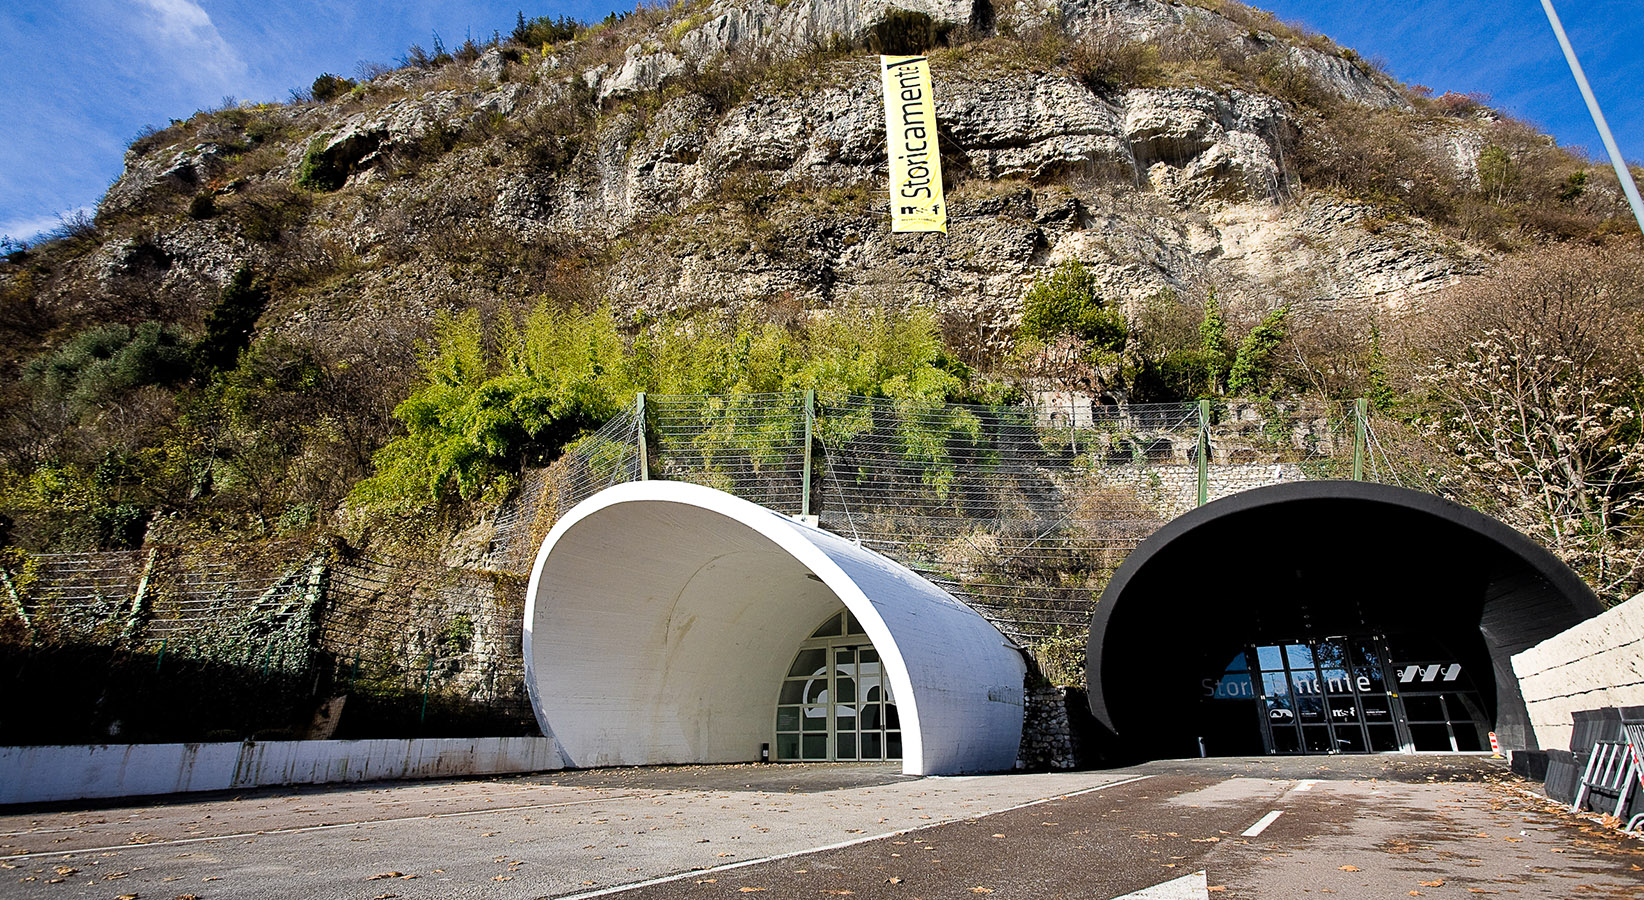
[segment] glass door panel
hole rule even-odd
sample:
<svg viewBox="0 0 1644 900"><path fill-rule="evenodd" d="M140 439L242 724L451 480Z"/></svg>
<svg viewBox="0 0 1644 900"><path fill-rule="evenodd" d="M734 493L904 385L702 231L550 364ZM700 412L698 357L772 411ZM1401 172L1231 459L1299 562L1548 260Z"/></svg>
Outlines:
<svg viewBox="0 0 1644 900"><path fill-rule="evenodd" d="M855 618L841 612L825 622L799 650L779 690L775 726L777 760L875 760L900 758L899 724L889 685L884 681L880 656L865 639Z"/></svg>

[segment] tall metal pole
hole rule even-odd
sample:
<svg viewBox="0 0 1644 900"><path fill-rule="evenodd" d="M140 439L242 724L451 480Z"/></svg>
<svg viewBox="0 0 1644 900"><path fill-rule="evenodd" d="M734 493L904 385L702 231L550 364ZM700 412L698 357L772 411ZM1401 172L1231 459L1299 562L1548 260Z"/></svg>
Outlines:
<svg viewBox="0 0 1644 900"><path fill-rule="evenodd" d="M801 516L811 515L811 496L812 462L815 408L815 388L807 388L805 393L803 462L802 483L802 503Z"/></svg>
<svg viewBox="0 0 1644 900"><path fill-rule="evenodd" d="M1570 42L1550 0L1540 0L1603 142L1641 232L1644 232L1644 200L1641 200L1639 190L1617 145Z"/></svg>
<svg viewBox="0 0 1644 900"><path fill-rule="evenodd" d="M644 392L636 392L637 443L639 460L639 477L641 481L648 481L648 451L646 433L646 421L645 398Z"/></svg>
<svg viewBox="0 0 1644 900"><path fill-rule="evenodd" d="M1202 506L1208 503L1209 486L1208 482L1210 447L1209 441L1210 401L1202 398L1199 402L1199 429L1197 449L1197 505Z"/></svg>
<svg viewBox="0 0 1644 900"><path fill-rule="evenodd" d="M1367 423L1368 407L1367 398L1358 398L1355 402L1355 423L1356 427L1353 462L1353 481L1363 481L1363 465L1367 439Z"/></svg>

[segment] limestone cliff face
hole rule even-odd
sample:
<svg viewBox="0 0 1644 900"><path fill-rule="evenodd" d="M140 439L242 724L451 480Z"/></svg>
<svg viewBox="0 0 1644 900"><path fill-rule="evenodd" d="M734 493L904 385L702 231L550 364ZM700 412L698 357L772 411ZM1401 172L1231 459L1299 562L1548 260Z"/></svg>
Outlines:
<svg viewBox="0 0 1644 900"><path fill-rule="evenodd" d="M145 238L167 258L166 280L211 290L239 263L286 267L295 253L320 273L301 303L276 304L266 327L359 328L377 315L416 315L485 295L530 296L552 263L518 261L569 243L596 249L592 290L619 307L659 311L799 300L812 307L850 301L933 304L991 334L1015 321L1023 288L1047 265L1078 257L1118 300L1134 303L1168 290L1190 295L1212 288L1231 303L1402 308L1479 265L1481 256L1413 218L1384 217L1373 206L1301 185L1287 155L1311 125L1306 111L1289 99L1217 84L1111 89L1026 52L1014 61L966 42L1009 33L1027 44L1053 29L1062 41L1202 40L1216 52L1260 57L1341 102L1376 110L1406 105L1396 84L1353 61L1190 5L1150 0L1069 0L994 8L984 0L706 0L596 53L599 36L524 54L493 49L469 63L384 74L348 102L259 108L252 117L270 137L247 150L249 125L212 121L177 140L133 150L103 210L134 215L170 195L204 192L236 212L285 190L316 165L336 179L333 190L295 191L297 210L261 236L223 216L170 219ZM908 21L948 40L932 60L952 218L948 236L888 233L883 126L876 61L868 48ZM1475 164L1479 144L1462 123L1434 136L1464 169ZM752 86L718 93L705 87L716 73ZM503 262L474 250L475 242L514 248ZM119 269L118 247L103 250L103 272ZM349 298L340 312L327 298Z"/></svg>

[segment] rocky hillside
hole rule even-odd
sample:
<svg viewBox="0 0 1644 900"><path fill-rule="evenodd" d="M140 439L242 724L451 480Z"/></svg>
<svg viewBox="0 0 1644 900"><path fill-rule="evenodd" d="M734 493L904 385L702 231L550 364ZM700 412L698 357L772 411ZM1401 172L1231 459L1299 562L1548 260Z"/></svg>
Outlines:
<svg viewBox="0 0 1644 900"><path fill-rule="evenodd" d="M1193 319L1213 292L1237 331L1284 304L1304 323L1346 323L1362 345L1370 322L1420 307L1424 297L1525 247L1552 241L1611 242L1631 228L1613 176L1468 98L1405 89L1352 52L1228 0L1070 0L993 5L987 0L700 0L583 26L523 17L510 40L412 53L399 69L317 80L310 99L201 112L137 139L95 218L0 263L0 325L9 415L0 434L11 522L51 504L85 510L98 523L81 532L17 526L4 542L32 547L151 540L237 487L234 527L268 531L312 527L370 466L371 455L398 427L389 414L408 393L437 312L475 310L497 323L540 302L652 317L718 308L800 320L843 305L934 309L951 352L986 371L1002 367L1016 336L1025 289L1057 263L1079 260L1109 302L1135 319L1180 307ZM883 124L875 52L930 52L952 219L948 236L888 233ZM232 453L264 461L265 475L201 476Z"/></svg>

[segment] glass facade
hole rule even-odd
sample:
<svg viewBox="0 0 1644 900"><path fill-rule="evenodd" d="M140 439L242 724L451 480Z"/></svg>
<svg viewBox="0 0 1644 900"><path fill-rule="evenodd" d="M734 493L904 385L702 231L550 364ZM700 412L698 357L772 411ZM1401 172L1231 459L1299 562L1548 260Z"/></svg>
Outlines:
<svg viewBox="0 0 1644 900"><path fill-rule="evenodd" d="M901 758L901 736L895 701L878 654L853 616L847 610L830 617L802 644L780 687L776 710L775 759L787 761L897 760Z"/></svg>
<svg viewBox="0 0 1644 900"><path fill-rule="evenodd" d="M1406 639L1390 640L1377 634L1249 645L1232 657L1217 676L1204 679L1205 751L1215 756L1263 752L1270 754L1316 754L1479 750L1484 743L1489 724L1486 709L1462 665L1433 644Z"/></svg>

